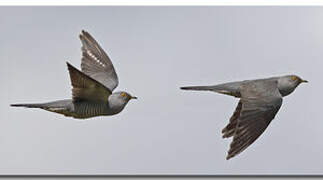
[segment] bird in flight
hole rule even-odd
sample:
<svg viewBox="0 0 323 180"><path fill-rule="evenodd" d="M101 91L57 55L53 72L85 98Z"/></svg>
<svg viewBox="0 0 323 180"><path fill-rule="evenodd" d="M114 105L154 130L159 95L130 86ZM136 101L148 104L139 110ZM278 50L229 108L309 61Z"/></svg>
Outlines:
<svg viewBox="0 0 323 180"><path fill-rule="evenodd" d="M82 45L81 71L80 71L67 62L67 66L69 71L72 88L72 99L55 101L46 103L30 104L11 104L11 106L33 108L40 108L52 112L79 119L92 118L90 117L112 115L120 113L131 99L137 99L137 97L133 96L126 92L112 92L118 85L118 78L112 63L108 56L92 36L86 31L82 30L81 34L79 35Z"/></svg>
<svg viewBox="0 0 323 180"><path fill-rule="evenodd" d="M233 137L228 154L226 158L227 160L237 155L243 151L249 146L262 134L273 119L280 108L282 104L283 97L288 95L294 91L299 84L308 82L295 75L286 75L288 76L275 77L264 79L250 80L226 83L212 86L197 86L181 87L181 89L186 90L207 91L211 91L236 97L240 99L237 106L226 127L222 130L223 138Z"/></svg>

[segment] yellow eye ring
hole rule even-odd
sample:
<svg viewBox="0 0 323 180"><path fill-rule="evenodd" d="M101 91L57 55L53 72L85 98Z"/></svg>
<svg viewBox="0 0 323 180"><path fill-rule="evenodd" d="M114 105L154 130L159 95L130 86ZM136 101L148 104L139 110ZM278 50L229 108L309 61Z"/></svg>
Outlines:
<svg viewBox="0 0 323 180"><path fill-rule="evenodd" d="M127 96L125 92L123 92L122 91L121 96L126 97Z"/></svg>
<svg viewBox="0 0 323 180"><path fill-rule="evenodd" d="M295 81L298 79L296 76L292 76L291 78L294 82Z"/></svg>

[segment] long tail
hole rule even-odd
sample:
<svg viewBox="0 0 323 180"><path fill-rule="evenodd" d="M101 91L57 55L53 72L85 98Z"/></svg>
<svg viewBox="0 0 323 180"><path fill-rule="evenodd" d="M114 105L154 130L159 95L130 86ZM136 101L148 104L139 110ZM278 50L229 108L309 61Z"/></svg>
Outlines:
<svg viewBox="0 0 323 180"><path fill-rule="evenodd" d="M179 89L186 90L204 91L211 91L219 93L236 97L241 97L240 92L240 86L242 82L230 82L232 83L227 83L210 86L192 86L182 87Z"/></svg>
<svg viewBox="0 0 323 180"><path fill-rule="evenodd" d="M15 107L19 107L34 108L43 108L44 107L43 104L12 104L10 106Z"/></svg>
<svg viewBox="0 0 323 180"><path fill-rule="evenodd" d="M189 90L204 91L210 91L214 90L214 86L188 86L186 87L180 87L180 89L185 90Z"/></svg>
<svg viewBox="0 0 323 180"><path fill-rule="evenodd" d="M46 103L42 103L26 104L12 104L9 106L15 107L19 107L34 108L38 108L43 109L48 111L57 113L62 114L66 116L71 116L70 108L73 106L73 101L69 99L67 100L62 100L54 101Z"/></svg>

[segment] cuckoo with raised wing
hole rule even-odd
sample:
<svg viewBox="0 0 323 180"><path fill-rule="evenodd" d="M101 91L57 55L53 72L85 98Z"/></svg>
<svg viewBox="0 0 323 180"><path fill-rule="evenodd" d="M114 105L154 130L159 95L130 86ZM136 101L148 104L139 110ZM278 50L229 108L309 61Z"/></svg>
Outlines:
<svg viewBox="0 0 323 180"><path fill-rule="evenodd" d="M137 97L133 96L126 92L112 92L118 85L118 77L110 59L94 38L87 32L83 30L79 37L82 44L82 48L81 71L80 71L67 62L67 66L69 71L72 88L72 99L53 101L54 102L31 104L11 104L11 106L33 108L38 108L72 117L79 119L89 118L97 116L101 116L112 115L120 113L131 99L137 99Z"/></svg>

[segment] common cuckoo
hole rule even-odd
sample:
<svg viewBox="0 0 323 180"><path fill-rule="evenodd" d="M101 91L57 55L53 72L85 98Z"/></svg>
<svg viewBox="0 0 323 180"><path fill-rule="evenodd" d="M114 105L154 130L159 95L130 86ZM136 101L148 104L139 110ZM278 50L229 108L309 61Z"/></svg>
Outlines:
<svg viewBox="0 0 323 180"><path fill-rule="evenodd" d="M264 79L250 80L226 83L212 86L199 86L181 87L182 90L212 91L240 98L240 100L234 112L229 121L228 125L222 130L223 138L233 137L228 154L226 158L227 160L235 156L245 150L249 146L262 134L273 119L280 108L282 104L283 97L288 95L294 91L298 85L307 81L295 75L286 75L288 76L275 77Z"/></svg>
<svg viewBox="0 0 323 180"><path fill-rule="evenodd" d="M112 63L108 56L92 36L87 32L83 30L79 36L82 44L82 48L81 71L80 71L67 62L72 88L72 99L55 101L46 103L32 104L11 104L11 106L20 106L30 108L40 108L49 111L80 119L89 118L97 116L101 116L112 115L120 113L131 99L138 99L126 92L112 92L118 85L118 78Z"/></svg>

